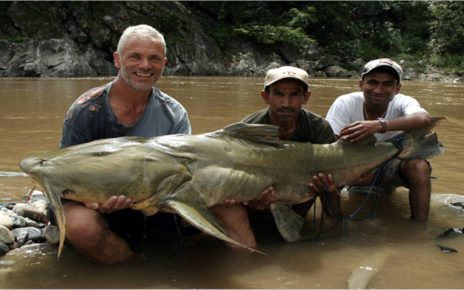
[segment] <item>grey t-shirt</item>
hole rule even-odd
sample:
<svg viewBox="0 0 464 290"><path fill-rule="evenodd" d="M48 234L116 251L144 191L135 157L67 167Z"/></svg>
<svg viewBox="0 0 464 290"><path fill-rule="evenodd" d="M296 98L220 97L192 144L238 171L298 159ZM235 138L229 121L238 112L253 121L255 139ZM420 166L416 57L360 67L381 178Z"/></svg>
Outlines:
<svg viewBox="0 0 464 290"><path fill-rule="evenodd" d="M151 137L182 133L187 134L191 134L191 127L187 111L178 101L154 87L143 114L134 126L127 127L119 123L111 108L108 98L109 91L112 83L109 83L104 86L91 89L80 96L70 107L65 116L62 137L60 145L61 148L88 142L99 139L120 137L125 136L134 136Z"/></svg>

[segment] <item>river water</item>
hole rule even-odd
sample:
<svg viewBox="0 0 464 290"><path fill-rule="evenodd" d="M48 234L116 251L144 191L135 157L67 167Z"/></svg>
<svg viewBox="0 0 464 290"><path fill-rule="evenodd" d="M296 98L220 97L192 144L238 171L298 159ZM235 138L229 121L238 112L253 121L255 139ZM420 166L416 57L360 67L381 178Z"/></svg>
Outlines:
<svg viewBox="0 0 464 290"><path fill-rule="evenodd" d="M408 220L407 192L401 188L391 196L380 198L375 217L358 221L345 221L342 230L325 229L319 239L291 244L283 242L277 234L260 230L257 237L260 249L269 256L238 252L230 249L221 242L204 234L175 241L160 239L159 244L147 246L137 257L123 264L112 266L96 265L77 254L68 246L58 260L55 247L10 252L7 256L0 257L0 287L5 288L346 288L351 275L357 270L373 276L368 284L369 288L464 288L464 235L438 242L443 245L455 248L458 253L443 253L437 246L436 236L448 227L464 227L464 214L436 201L445 194L463 195L464 152L461 147L464 142L464 85L455 84L404 82L402 92L416 97L433 116L443 116L447 119L436 128L440 141L445 145L447 152L431 160L433 168L433 203L430 220L426 226ZM0 79L0 203L24 200L31 187L30 179L13 174L20 171L18 161L26 155L56 148L59 142L64 113L77 96L89 88L109 82L109 78L89 79L10 79ZM259 94L263 78L223 77L164 77L158 84L162 90L178 99L189 111L194 133L202 133L218 129L264 107ZM324 116L330 105L338 95L358 90L356 80L314 79L312 83L312 95L306 108ZM347 214L357 207L364 197L355 196L342 202ZM313 224L313 216L308 216L308 224Z"/></svg>

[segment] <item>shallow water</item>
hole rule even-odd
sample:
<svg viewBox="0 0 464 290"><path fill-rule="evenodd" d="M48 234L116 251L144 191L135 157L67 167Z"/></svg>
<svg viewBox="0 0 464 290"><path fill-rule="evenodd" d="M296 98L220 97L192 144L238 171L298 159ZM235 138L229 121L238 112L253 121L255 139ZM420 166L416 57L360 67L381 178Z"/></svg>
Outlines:
<svg viewBox="0 0 464 290"><path fill-rule="evenodd" d="M269 256L238 252L230 249L221 242L205 235L179 240L160 239L156 244L144 247L132 261L114 266L97 265L76 254L70 246L66 248L60 259L56 259L56 247L11 252L0 259L0 287L5 288L345 288L352 272L371 263L368 259L382 252L385 260L368 285L369 288L464 288L464 267L463 261L464 236L438 241L434 238L446 227L464 227L463 214L448 207L437 201L431 209L431 217L427 227L408 220L407 192L400 188L394 195L380 199L376 217L359 221L346 221L341 228L325 228L320 239L291 244L283 242L277 234L261 229L258 233L259 248ZM17 176L19 159L29 154L56 148L59 142L63 117L66 110L76 97L90 87L106 83L111 79L0 79L0 153L0 203L23 200L29 192L31 184L27 177ZM264 107L259 94L262 78L220 77L164 77L159 84L162 90L177 98L189 111L194 133L201 133L218 129ZM415 96L432 115L448 118L436 130L448 152L432 160L434 198L447 193L462 194L464 153L461 149L464 139L463 128L464 86L451 84L404 82L402 92ZM314 79L312 87L312 95L307 107L324 116L335 97L358 89L355 80ZM364 197L355 196L343 202L345 213L355 209ZM436 242L457 249L458 253L441 253ZM313 217L309 214L308 221L311 228Z"/></svg>

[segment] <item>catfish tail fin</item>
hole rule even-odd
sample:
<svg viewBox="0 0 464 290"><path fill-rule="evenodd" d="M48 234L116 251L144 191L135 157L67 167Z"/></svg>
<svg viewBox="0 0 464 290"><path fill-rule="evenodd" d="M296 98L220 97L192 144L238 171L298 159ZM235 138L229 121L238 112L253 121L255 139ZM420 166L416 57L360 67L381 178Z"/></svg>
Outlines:
<svg viewBox="0 0 464 290"><path fill-rule="evenodd" d="M396 136L389 140L390 141L401 150L398 155L398 158L403 159L427 159L445 152L445 149L442 144L438 141L438 137L436 133L431 131L441 120L446 119L443 117L431 117L431 125L422 129L411 131L405 132Z"/></svg>

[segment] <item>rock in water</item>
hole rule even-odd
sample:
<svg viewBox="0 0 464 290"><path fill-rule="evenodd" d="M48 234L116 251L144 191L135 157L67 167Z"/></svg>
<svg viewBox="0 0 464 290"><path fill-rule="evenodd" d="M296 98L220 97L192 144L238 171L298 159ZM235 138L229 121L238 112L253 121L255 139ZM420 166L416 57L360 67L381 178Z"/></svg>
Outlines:
<svg viewBox="0 0 464 290"><path fill-rule="evenodd" d="M44 235L49 244L58 244L59 242L59 231L58 227L50 224L51 225L46 226L43 232Z"/></svg>
<svg viewBox="0 0 464 290"><path fill-rule="evenodd" d="M42 222L46 222L47 220L47 212L48 204L46 201L42 200L37 200L31 203L19 203L14 206L13 211L17 214L21 216L30 218L34 220Z"/></svg>
<svg viewBox="0 0 464 290"><path fill-rule="evenodd" d="M19 246L20 246L24 245L27 241L31 241L36 242L43 240L44 236L43 238L42 232L40 229L32 227L21 227L23 228L18 228L14 229L11 231L17 242Z"/></svg>
<svg viewBox="0 0 464 290"><path fill-rule="evenodd" d="M14 242L14 237L10 230L7 227L0 225L0 242L5 244L8 245L8 246L13 244Z"/></svg>

